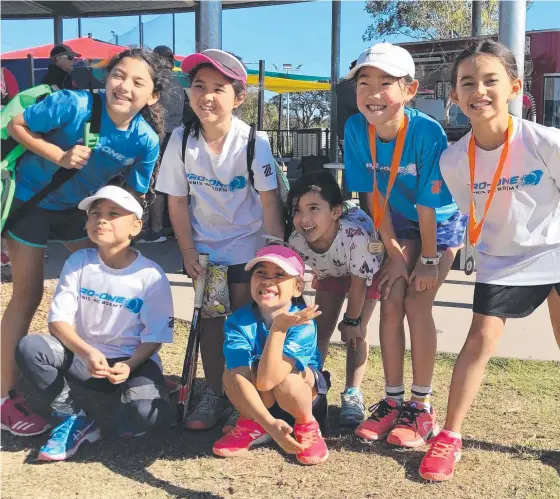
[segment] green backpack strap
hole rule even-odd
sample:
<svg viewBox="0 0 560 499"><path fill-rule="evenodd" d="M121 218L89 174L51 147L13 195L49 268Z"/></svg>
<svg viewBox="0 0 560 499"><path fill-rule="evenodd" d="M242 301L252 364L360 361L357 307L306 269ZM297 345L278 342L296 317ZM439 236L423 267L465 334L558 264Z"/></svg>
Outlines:
<svg viewBox="0 0 560 499"><path fill-rule="evenodd" d="M1 217L3 223L2 232L7 231L23 218L46 197L51 193L55 191L74 176L80 170L74 169L59 168L53 175L51 181L30 199L22 205L4 221L4 212ZM90 121L86 122L84 128L84 143L89 147L95 147L99 139L101 125L102 105L101 96L96 93L92 93L93 105Z"/></svg>

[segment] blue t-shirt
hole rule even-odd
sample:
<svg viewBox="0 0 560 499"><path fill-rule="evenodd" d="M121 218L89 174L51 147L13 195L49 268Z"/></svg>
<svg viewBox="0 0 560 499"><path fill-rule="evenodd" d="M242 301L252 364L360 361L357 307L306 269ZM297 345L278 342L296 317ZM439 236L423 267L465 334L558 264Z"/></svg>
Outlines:
<svg viewBox="0 0 560 499"><path fill-rule="evenodd" d="M235 311L225 322L225 338L223 350L227 368L231 370L240 367L249 367L261 358L269 332L264 323L256 305L250 304ZM299 371L304 371L307 366L319 371L321 363L321 357L317 345L317 330L314 320L311 324L303 324L289 329L284 343L283 354L287 357L294 359L296 367ZM292 306L289 312L296 312L304 308L303 306Z"/></svg>
<svg viewBox="0 0 560 499"><path fill-rule="evenodd" d="M447 221L458 209L442 177L439 165L440 155L447 147L447 140L444 130L438 122L415 109L405 108L405 113L410 119L397 176L388 201L392 210L412 221L418 222L417 204L435 209L437 222ZM348 191L359 192L373 192L373 174L368 132L368 122L361 113L351 116L346 122L344 140L344 158L346 183ZM376 137L376 166L378 187L381 193L386 195L392 159L396 140L386 143Z"/></svg>
<svg viewBox="0 0 560 499"><path fill-rule="evenodd" d="M49 195L38 205L44 209L59 210L76 207L80 201L96 191L114 177L124 171L124 179L131 188L141 193L147 192L153 170L159 154L159 139L156 133L139 113L133 118L127 130L118 130L107 113L105 93L102 92L102 112L100 138L87 163L81 170L54 192ZM31 131L43 134L47 140L67 151L77 144L83 144L84 132L84 124L91 119L93 99L89 92L64 90L55 93L46 99L26 109L23 114L25 122ZM29 151L20 159L17 169L17 180L15 196L18 200L26 201L48 184L59 166Z"/></svg>

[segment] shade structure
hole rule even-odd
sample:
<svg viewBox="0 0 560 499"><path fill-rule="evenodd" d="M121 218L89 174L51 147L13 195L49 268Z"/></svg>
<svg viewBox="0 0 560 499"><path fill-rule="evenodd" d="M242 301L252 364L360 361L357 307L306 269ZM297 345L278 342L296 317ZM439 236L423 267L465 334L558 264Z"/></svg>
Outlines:
<svg viewBox="0 0 560 499"><path fill-rule="evenodd" d="M64 41L64 43L72 48L76 52L81 54L81 58L97 60L102 59L109 59L127 48L125 47L101 41L93 38L84 37ZM54 44L49 44L5 53L1 55L2 60L25 59L29 53L36 59L48 59Z"/></svg>

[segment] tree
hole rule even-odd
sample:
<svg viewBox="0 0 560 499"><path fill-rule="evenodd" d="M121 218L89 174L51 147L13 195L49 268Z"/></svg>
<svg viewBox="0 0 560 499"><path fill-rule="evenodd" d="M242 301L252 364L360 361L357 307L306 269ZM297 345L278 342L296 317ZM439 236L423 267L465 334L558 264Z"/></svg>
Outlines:
<svg viewBox="0 0 560 499"><path fill-rule="evenodd" d="M249 88L248 90L246 98L236 114L245 122L249 124L257 124L258 118L258 89ZM270 101L265 103L264 108L264 118L263 129L268 130L275 130L278 126L278 107Z"/></svg>
<svg viewBox="0 0 560 499"><path fill-rule="evenodd" d="M378 40L391 35L403 35L418 39L440 39L471 36L472 0L443 0L439 1L423 0L416 0L394 1L380 0L382 1L367 1L365 9L375 20L367 29L363 37L364 41ZM482 1L482 34L493 34L498 32L499 0Z"/></svg>
<svg viewBox="0 0 560 499"><path fill-rule="evenodd" d="M330 97L331 95L329 91L315 91L309 92L290 93L290 128L294 128L305 129L328 126L328 121L330 113ZM271 100L277 107L279 102L279 96L274 96ZM287 113L287 95L284 93L283 105Z"/></svg>

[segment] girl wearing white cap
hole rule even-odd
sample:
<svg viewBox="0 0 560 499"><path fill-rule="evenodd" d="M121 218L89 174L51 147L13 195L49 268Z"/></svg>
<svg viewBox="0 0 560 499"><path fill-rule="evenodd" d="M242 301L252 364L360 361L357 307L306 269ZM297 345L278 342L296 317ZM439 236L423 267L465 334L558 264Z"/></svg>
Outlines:
<svg viewBox="0 0 560 499"><path fill-rule="evenodd" d="M446 136L440 124L426 115L405 105L415 96L418 86L413 58L404 48L381 42L365 51L347 77L356 83L359 114L352 116L345 124L345 171L348 191L368 192L368 206L382 241L371 241L370 248L375 252L386 253L380 279L381 297L380 339L385 378L385 397L371 408L371 417L356 429L356 435L369 440L387 439L390 444L406 447L419 447L439 431L435 413L430 404L431 383L437 346L436 330L432 315L433 301L451 266L457 251L463 244L466 220L459 211L443 181L439 167L439 157L447 145ZM413 371L412 396L410 402L404 402L403 372L405 347L404 318L408 320L411 338Z"/></svg>
<svg viewBox="0 0 560 499"><path fill-rule="evenodd" d="M247 147L251 128L232 114L243 103L246 93L247 73L242 63L235 56L220 50L210 49L188 56L182 63L182 70L189 74L191 84L190 103L195 114L193 121L184 128L177 128L172 134L163 158L156 187L159 192L167 193L171 222L182 253L186 270L191 277L197 278L201 271L198 261L199 252L209 253L212 263L228 266L227 277L232 310L250 302L250 274L244 270L245 265L265 243L263 237L264 233L283 238L284 230L272 155L266 133L257 132L253 165L247 165ZM193 430L203 430L214 426L219 419L231 412L231 406L223 394L222 380L224 361L222 349L224 335L224 317L201 319L201 355L208 386L199 404L185 422L186 427ZM231 430L231 419L225 426Z"/></svg>

